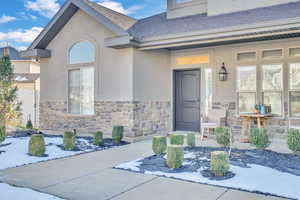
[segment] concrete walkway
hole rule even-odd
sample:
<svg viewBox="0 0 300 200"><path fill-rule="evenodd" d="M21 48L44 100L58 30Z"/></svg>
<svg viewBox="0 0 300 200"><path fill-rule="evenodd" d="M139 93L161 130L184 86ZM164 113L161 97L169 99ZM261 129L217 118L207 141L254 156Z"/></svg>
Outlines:
<svg viewBox="0 0 300 200"><path fill-rule="evenodd" d="M71 200L168 200L197 200L201 199L206 200L283 200L280 198L272 197L222 188L170 179L118 170L111 168L118 164L152 155L150 141L144 141L125 146L81 155L77 156L19 167L0 171L0 181L37 190ZM214 145L213 141L206 141L207 145Z"/></svg>

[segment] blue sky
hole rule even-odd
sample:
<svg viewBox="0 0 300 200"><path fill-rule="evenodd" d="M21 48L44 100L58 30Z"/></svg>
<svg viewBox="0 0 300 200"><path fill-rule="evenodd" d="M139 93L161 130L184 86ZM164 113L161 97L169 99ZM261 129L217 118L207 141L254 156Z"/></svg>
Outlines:
<svg viewBox="0 0 300 200"><path fill-rule="evenodd" d="M17 48L17 49L24 50L34 39L47 24L51 18L65 1L66 0L5 0L0 9L0 46L5 46L8 42L8 44ZM110 8L138 19L153 15L165 11L166 4L166 0L91 0L93 1Z"/></svg>

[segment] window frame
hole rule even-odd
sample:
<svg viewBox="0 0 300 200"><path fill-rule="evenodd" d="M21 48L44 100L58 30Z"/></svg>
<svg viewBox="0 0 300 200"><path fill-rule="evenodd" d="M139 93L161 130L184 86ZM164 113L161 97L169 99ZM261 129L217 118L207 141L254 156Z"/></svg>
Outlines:
<svg viewBox="0 0 300 200"><path fill-rule="evenodd" d="M296 62L297 61L293 62L288 62L288 89L288 118L291 119L300 119L300 116L294 116L292 115L291 102L291 93L294 92L299 92L300 94L300 89L296 90L298 89L291 89L291 84L290 73L291 65L294 64L299 64L300 66L300 62ZM298 56L299 57L300 59L300 56Z"/></svg>
<svg viewBox="0 0 300 200"><path fill-rule="evenodd" d="M96 58L97 52L96 45L92 42L88 40L80 40L71 44L68 50L68 56L66 74L67 78L66 82L67 82L67 107L67 114L70 116L85 116L90 117L95 115L95 106L96 86L96 70L97 56ZM93 114L82 114L81 105L80 106L80 112L79 114L71 113L70 106L70 95L69 97L70 88L69 84L70 78L70 71L75 70L79 70L81 74L81 70L88 67L93 68L93 86L94 90L93 91L94 95L93 108ZM92 62L84 63L80 63L70 64L70 52L73 46L81 42L87 42L91 44L93 46L94 50L94 61ZM81 75L80 77L80 86L81 84ZM80 94L81 96L81 91Z"/></svg>
<svg viewBox="0 0 300 200"><path fill-rule="evenodd" d="M261 55L260 55L262 60L267 61L274 60L283 59L284 57L284 49L282 48L274 48L270 49L262 49L261 51ZM264 52L269 51L275 51L277 50L281 50L281 56L274 56L268 57L264 57Z"/></svg>

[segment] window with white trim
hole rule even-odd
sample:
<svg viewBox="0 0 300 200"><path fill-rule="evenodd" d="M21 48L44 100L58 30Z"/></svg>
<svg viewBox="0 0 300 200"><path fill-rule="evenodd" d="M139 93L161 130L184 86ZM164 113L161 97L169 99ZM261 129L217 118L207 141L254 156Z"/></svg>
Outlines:
<svg viewBox="0 0 300 200"><path fill-rule="evenodd" d="M68 70L68 112L72 114L90 115L94 115L94 82L95 50L93 45L86 41L82 41L84 42L79 42L72 46L69 52L69 65L72 69Z"/></svg>
<svg viewBox="0 0 300 200"><path fill-rule="evenodd" d="M277 116L282 116L283 112L282 93L283 95L283 65L281 64L270 64L268 65L262 65L262 94L263 104L267 105L271 105L272 112L271 113Z"/></svg>
<svg viewBox="0 0 300 200"><path fill-rule="evenodd" d="M300 117L300 63L293 63L289 65L289 99L290 113L290 117Z"/></svg>
<svg viewBox="0 0 300 200"><path fill-rule="evenodd" d="M256 77L256 66L241 66L237 68L237 91L238 105L238 109L240 114L252 113L254 108L254 106L256 103L257 92L255 91L257 90L256 85L257 78Z"/></svg>

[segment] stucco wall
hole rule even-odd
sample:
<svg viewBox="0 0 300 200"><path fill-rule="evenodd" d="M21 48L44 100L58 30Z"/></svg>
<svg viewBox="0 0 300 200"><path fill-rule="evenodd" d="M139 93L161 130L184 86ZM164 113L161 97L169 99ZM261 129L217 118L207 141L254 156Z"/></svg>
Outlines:
<svg viewBox="0 0 300 200"><path fill-rule="evenodd" d="M115 50L104 46L104 38L111 37L115 35L105 27L83 12L79 10L70 20L46 48L52 51L52 56L48 59L41 59L41 102L55 100L62 101L66 101L68 96L67 91L67 70L72 68L68 66L68 52L70 47L75 43L82 40L88 40L96 47L95 80L95 100L120 101L133 100L132 89L132 49Z"/></svg>

